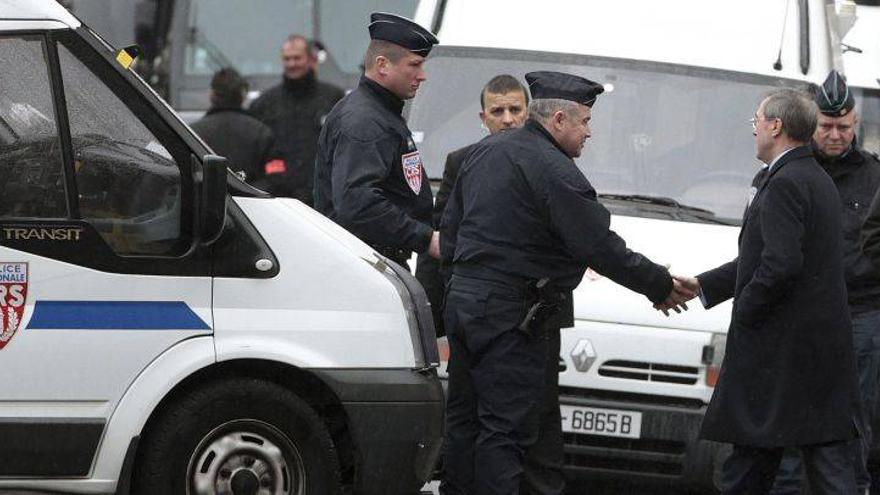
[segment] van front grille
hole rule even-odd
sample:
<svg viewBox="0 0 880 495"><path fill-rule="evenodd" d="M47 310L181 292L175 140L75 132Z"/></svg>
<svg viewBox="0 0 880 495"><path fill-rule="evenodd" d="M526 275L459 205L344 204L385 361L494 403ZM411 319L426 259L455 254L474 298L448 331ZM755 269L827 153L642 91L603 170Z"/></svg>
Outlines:
<svg viewBox="0 0 880 495"><path fill-rule="evenodd" d="M694 367L622 360L611 360L603 362L598 371L600 376L645 381L692 385L697 383L699 379L699 369Z"/></svg>

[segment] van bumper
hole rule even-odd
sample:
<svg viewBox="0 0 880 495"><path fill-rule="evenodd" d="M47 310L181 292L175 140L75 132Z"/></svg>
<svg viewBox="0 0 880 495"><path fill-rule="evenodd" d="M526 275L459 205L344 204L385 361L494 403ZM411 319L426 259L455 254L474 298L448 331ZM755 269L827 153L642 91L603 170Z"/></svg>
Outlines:
<svg viewBox="0 0 880 495"><path fill-rule="evenodd" d="M330 386L342 403L346 413L353 443L356 469L354 493L366 495L398 494L413 495L429 480L439 456L442 442L444 419L444 395L435 370L418 371L406 369L385 369L381 370L311 370Z"/></svg>
<svg viewBox="0 0 880 495"><path fill-rule="evenodd" d="M628 480L662 484L696 490L702 493L715 493L715 473L727 451L721 444L698 439L699 430L706 407L701 401L654 396L600 392L568 387L561 387L560 404L642 412L641 436L637 439L570 433L564 433L565 469L570 487L575 487L581 480Z"/></svg>

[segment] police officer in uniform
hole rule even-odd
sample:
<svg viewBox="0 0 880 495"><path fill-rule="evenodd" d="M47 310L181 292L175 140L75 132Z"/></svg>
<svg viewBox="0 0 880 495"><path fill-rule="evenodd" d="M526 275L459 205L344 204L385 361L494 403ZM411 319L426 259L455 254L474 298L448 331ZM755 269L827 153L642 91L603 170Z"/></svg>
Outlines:
<svg viewBox="0 0 880 495"><path fill-rule="evenodd" d="M532 95L528 119L522 128L493 135L476 144L465 161L441 222L443 260L452 263L452 277L447 290L445 321L450 347L447 434L444 447L444 475L440 489L442 494L510 494L525 493L558 494L563 492L561 419L558 401L558 362L561 326L572 326L572 290L579 284L588 266L624 286L646 295L655 304L674 307L691 295L663 267L628 249L622 239L610 229L610 214L597 200L596 192L571 159L579 156L590 131L591 108L603 86L578 76L554 72L535 72L525 75Z"/></svg>
<svg viewBox="0 0 880 495"><path fill-rule="evenodd" d="M426 252L435 257L439 257L439 235L432 227L432 193L417 147L401 113L405 100L414 97L421 82L426 79L423 64L433 45L438 42L434 35L408 19L391 14L373 13L369 27L371 39L365 58L365 72L356 89L340 101L329 114L319 138L315 169L315 208L395 262L406 266L412 252Z"/></svg>

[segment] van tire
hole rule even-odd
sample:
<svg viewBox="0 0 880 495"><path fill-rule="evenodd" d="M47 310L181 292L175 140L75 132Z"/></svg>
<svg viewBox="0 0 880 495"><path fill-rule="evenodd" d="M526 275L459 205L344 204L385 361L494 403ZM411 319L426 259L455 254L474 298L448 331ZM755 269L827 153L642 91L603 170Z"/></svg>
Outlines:
<svg viewBox="0 0 880 495"><path fill-rule="evenodd" d="M140 444L132 478L132 493L146 495L164 494L177 495L212 493L218 483L248 487L260 482L264 487L275 486L273 493L288 495L336 495L340 493L339 460L332 440L324 423L311 407L290 390L273 383L257 379L233 378L186 391L167 407L163 408L148 426Z"/></svg>

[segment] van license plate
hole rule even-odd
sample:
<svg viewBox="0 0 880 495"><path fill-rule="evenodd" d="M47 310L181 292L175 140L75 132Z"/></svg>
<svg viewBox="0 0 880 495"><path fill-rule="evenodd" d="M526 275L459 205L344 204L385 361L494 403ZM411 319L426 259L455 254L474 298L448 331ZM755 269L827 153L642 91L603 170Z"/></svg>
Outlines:
<svg viewBox="0 0 880 495"><path fill-rule="evenodd" d="M569 433L576 433L628 438L640 438L642 414L641 412L585 407L580 407L568 405L560 405L562 420L562 431Z"/></svg>

